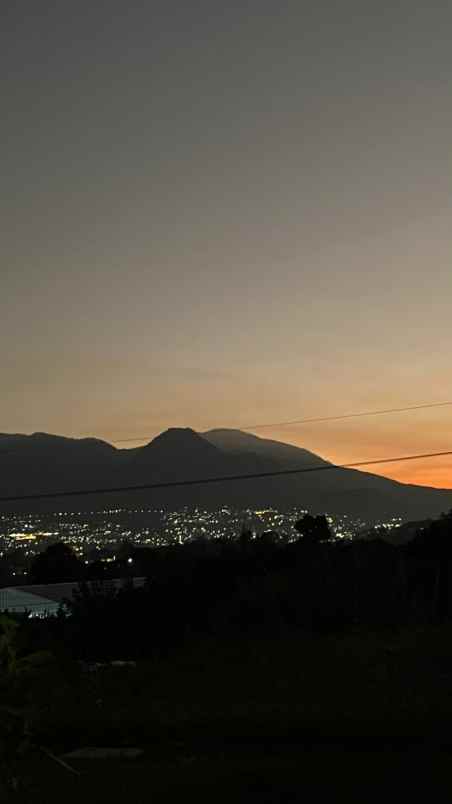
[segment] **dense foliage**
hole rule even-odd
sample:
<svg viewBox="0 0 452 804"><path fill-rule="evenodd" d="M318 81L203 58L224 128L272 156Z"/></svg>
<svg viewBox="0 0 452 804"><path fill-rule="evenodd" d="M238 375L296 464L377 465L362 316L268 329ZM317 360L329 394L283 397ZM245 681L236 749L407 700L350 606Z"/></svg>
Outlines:
<svg viewBox="0 0 452 804"><path fill-rule="evenodd" d="M397 626L413 623L428 623L448 619L452 613L452 598L449 581L452 559L452 517L450 513L424 529L407 545L396 547L381 540L350 542L334 541L324 517L306 516L294 525L301 538L285 544L272 532L255 539L245 530L236 541L194 541L185 545L154 549L128 548L122 587L115 590L105 578L93 583L86 574L72 600L68 601L69 616L57 618L39 626L28 623L28 630L44 629L58 649L78 658L94 660L116 657L149 657L175 649L195 636L264 633L293 628L312 633L328 633L356 627ZM66 574L76 566L67 551L51 549L40 557L41 570L48 565L50 577L55 578L55 561L61 561ZM134 576L146 576L145 585L136 589L127 577L132 567Z"/></svg>

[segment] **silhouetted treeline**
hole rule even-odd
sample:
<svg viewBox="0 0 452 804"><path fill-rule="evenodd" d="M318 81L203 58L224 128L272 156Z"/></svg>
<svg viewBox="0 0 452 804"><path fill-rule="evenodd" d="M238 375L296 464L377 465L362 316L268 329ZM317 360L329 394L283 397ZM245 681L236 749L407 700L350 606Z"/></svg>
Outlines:
<svg viewBox="0 0 452 804"><path fill-rule="evenodd" d="M352 628L399 627L409 624L438 622L452 617L452 512L421 530L408 545L394 546L381 540L348 542L333 541L324 517L306 517L295 525L301 538L289 543L282 542L275 533L269 532L257 538L245 530L237 540L193 541L184 545L153 549L125 547L124 571L148 578L143 587L135 588L127 577L119 590L108 587L108 580L82 581L73 600L68 601L69 615L40 623L29 621L28 628L47 635L64 652L88 660L147 657L175 650L183 643L207 634L216 637L276 632L285 629L325 633ZM67 562L68 572L74 566L61 549L57 557Z"/></svg>
<svg viewBox="0 0 452 804"><path fill-rule="evenodd" d="M346 542L333 540L326 518L306 516L294 525L300 538L289 543L282 541L273 531L256 538L245 529L237 540L197 540L181 545L150 549L124 545L116 567L108 567L118 578L118 567L125 582L119 590L109 586L107 577L99 572L101 562L87 567L64 545L52 546L37 558L33 567L33 579L42 582L80 580L78 591L67 604L69 615L42 622L28 621L27 630L34 634L33 641L51 641L57 649L83 659L136 658L177 650L178 646L202 635L225 636L275 632L285 629L325 633L352 628L399 627L409 624L440 622L452 618L452 512L420 529L409 544L397 547L382 540ZM145 585L135 589L127 575L146 577Z"/></svg>

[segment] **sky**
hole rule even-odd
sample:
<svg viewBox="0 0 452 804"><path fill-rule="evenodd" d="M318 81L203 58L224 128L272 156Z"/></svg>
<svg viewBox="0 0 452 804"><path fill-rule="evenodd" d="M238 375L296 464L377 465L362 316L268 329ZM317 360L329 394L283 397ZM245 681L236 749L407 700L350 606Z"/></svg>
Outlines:
<svg viewBox="0 0 452 804"><path fill-rule="evenodd" d="M0 40L2 143L0 333L2 345L0 431L95 435L115 443L121 438L150 437L171 426L230 427L452 400L450 308L452 295L451 244L452 4L411 0L344 2L244 0L227 4L216 0L124 2L4 0ZM255 433L302 446L340 463L452 448L452 406L408 413L300 426L266 428ZM377 466L375 470L404 481L452 487L452 458Z"/></svg>

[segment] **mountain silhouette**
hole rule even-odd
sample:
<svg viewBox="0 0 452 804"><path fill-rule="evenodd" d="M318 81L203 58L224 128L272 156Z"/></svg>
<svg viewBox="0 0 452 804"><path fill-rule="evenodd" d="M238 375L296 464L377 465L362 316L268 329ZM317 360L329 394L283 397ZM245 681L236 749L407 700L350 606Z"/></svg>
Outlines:
<svg viewBox="0 0 452 804"><path fill-rule="evenodd" d="M243 431L230 429L214 429L201 434L211 444L229 453L253 455L285 462L285 464L292 462L300 466L325 466L331 464L308 450L273 440L265 439Z"/></svg>
<svg viewBox="0 0 452 804"><path fill-rule="evenodd" d="M185 466L196 467L208 466L218 460L219 450L207 440L190 428L170 428L159 435L138 451L136 457L137 462L154 464L160 467L167 466L173 471L180 469L177 465L183 455Z"/></svg>
<svg viewBox="0 0 452 804"><path fill-rule="evenodd" d="M296 469L321 469L297 474L141 491L125 491L30 501L0 502L0 511L91 511L112 507L177 508L184 505L212 508L227 504L240 509L258 506L270 506L284 510L295 507L304 508L316 513L325 512L350 515L371 522L394 516L412 520L433 517L452 508L452 490L404 484L366 472L337 468L319 456L302 448L235 430L224 429L198 433L189 428L170 428L142 447L121 450L97 438L74 439L42 433L30 435L0 433L0 497L68 491L75 489L88 490L231 476Z"/></svg>

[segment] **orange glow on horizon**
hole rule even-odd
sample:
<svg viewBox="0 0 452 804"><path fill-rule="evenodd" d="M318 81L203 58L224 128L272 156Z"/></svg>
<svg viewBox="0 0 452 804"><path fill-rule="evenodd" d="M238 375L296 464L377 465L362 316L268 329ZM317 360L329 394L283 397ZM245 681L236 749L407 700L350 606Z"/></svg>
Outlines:
<svg viewBox="0 0 452 804"><path fill-rule="evenodd" d="M256 431L255 435L272 439L306 449L333 463L345 464L388 459L394 456L399 456L445 451L448 447L441 428L436 433L433 428L422 432L382 432L379 438L354 425L340 429L323 432L310 430L296 431L292 429L260 432ZM434 487L442 489L452 489L452 456L447 456L419 459L358 467L358 470L386 477L403 483Z"/></svg>
<svg viewBox="0 0 452 804"><path fill-rule="evenodd" d="M442 466L434 463L439 459L427 459L424 461L419 461L418 467L412 466L408 467L408 463L395 463L391 469L390 466L384 468L377 465L374 469L371 465L368 470L372 473L384 476L403 483L434 487L442 489L452 489L452 465ZM429 460L432 464L431 468L427 466ZM415 461L409 463L415 464Z"/></svg>
<svg viewBox="0 0 452 804"><path fill-rule="evenodd" d="M400 421L379 420L373 419L371 428L363 419L340 422L323 423L321 427L315 425L302 427L280 426L253 429L247 428L242 430L265 440L272 440L308 450L326 460L339 465L388 459L392 457L445 451L452 446L445 436L449 428L448 411L444 411L442 420L412 428L413 424L405 428ZM382 476L403 483L452 490L452 456L437 457L368 465L356 468L361 471ZM167 428L163 425L156 428L149 428L149 434L145 439L137 436L136 440L130 437L131 429L123 428L128 437L127 442L111 440L118 448L136 448L150 441ZM200 433L216 427L187 423L180 426L190 426Z"/></svg>

